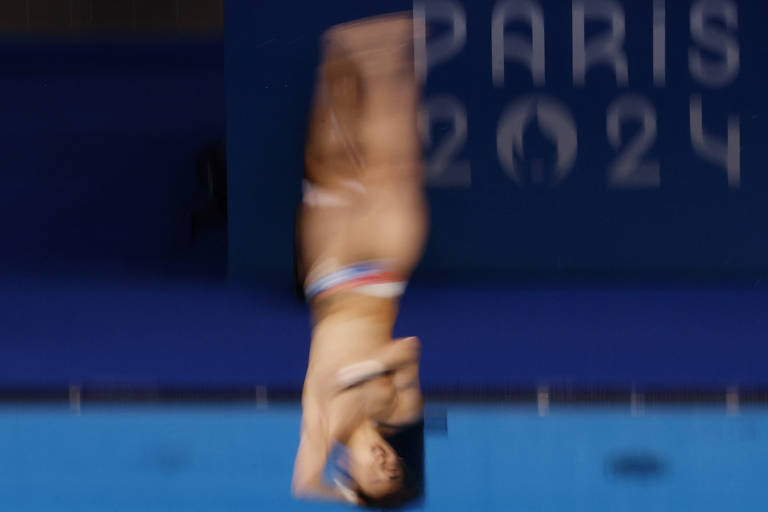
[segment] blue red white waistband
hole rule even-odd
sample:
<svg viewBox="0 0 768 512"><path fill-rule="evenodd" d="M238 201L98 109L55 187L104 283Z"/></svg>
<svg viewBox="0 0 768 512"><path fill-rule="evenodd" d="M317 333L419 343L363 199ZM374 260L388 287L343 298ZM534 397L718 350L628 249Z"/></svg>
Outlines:
<svg viewBox="0 0 768 512"><path fill-rule="evenodd" d="M387 269L386 263L378 262L362 262L349 265L315 280L308 284L305 288L305 295L307 300L340 292L353 290L354 292L372 296L385 297L395 297L401 295L405 289L405 282L400 275Z"/></svg>

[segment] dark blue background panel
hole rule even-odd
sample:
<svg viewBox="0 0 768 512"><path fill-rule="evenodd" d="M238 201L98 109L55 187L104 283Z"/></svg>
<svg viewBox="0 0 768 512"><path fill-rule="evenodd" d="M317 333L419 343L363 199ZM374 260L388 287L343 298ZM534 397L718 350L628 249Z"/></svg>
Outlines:
<svg viewBox="0 0 768 512"><path fill-rule="evenodd" d="M502 1L418 0L414 8L429 29L427 38L416 43L417 69L424 82L423 131L433 229L419 275L537 272L631 274L637 271L727 273L760 271L768 267L768 176L764 171L766 62L765 4L746 0ZM233 275L241 279L270 275L291 279L291 222L300 191L304 129L317 61L317 36L329 24L376 13L362 4L344 1L323 3L322 7L264 6L242 0L228 2L227 54L231 201L230 263ZM376 8L395 11L403 6L382 2Z"/></svg>
<svg viewBox="0 0 768 512"><path fill-rule="evenodd" d="M20 40L0 42L0 58L3 63L0 103L3 118L0 124L0 178L0 272L10 267L52 268L58 265L144 267L162 267L190 250L190 217L197 205L196 160L208 146L224 137L224 53L222 41L125 41L121 42Z"/></svg>

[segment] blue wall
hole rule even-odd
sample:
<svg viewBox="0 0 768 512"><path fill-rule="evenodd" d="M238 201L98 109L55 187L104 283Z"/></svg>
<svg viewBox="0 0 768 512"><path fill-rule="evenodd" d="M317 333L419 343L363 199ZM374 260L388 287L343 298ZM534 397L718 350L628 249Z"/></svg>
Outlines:
<svg viewBox="0 0 768 512"><path fill-rule="evenodd" d="M81 270L103 265L141 268L162 266L189 255L189 217L196 204L195 162L203 147L224 136L224 55L222 42L144 41L122 42L21 40L0 43L0 59L3 63L0 102L3 120L0 124L0 173L3 185L0 189L0 267L46 269L76 266Z"/></svg>
<svg viewBox="0 0 768 512"><path fill-rule="evenodd" d="M737 3L739 68L726 86L703 86L690 76L689 53L691 5L728 6L728 2L667 1L665 87L653 86L652 1L625 1L625 7L629 84L617 87L615 73L600 67L588 72L586 88L573 85L571 2L543 2L546 81L535 86L527 68L507 59L504 87L493 86L491 30L495 2L428 1L426 17L450 16L455 24L434 22L427 45L426 93L431 141L425 141L433 224L420 276L439 275L438 284L415 283L404 297L397 335L419 335L424 342L423 379L427 389L531 387L543 383L566 386L675 387L766 386L766 280L751 279L746 287L600 286L587 279L582 287L510 286L505 283L448 285L446 277L491 272L560 275L582 271L633 274L655 271L721 273L764 269L768 254L765 226L768 186L761 150L767 44L761 28L765 7L747 0ZM304 374L309 340L308 312L290 296L293 213L299 198L305 120L312 90L318 34L330 24L375 13L365 3L348 1L297 8L286 3L231 0L228 7L227 78L231 270L237 279L273 278L283 289L244 290L208 280L40 276L0 279L0 388L60 387L71 383L97 387L299 387ZM224 63L221 43L2 44L0 163L0 270L70 264L177 268L189 255L185 242L188 214L195 204L194 161L201 147L220 136L224 127ZM642 161L659 163L659 184L614 177L624 188L610 187L613 162L638 135L652 134L648 111L656 112L657 130ZM718 141L725 141L728 116L738 118L738 176L719 163ZM691 135L691 102L701 96L707 145L695 147ZM516 117L514 104L532 93L542 100ZM531 38L527 23L509 21L507 34ZM442 39L458 52L441 63L435 59ZM599 38L607 23L587 23L587 39ZM440 153L452 139L458 150L440 166ZM607 121L611 110L619 123L613 147ZM568 158L572 120L576 135L575 159ZM381 12L409 7L381 1ZM620 100L630 92L647 100ZM556 180L558 150L562 180Z"/></svg>
<svg viewBox="0 0 768 512"><path fill-rule="evenodd" d="M660 286L516 287L498 283L491 285L411 286L403 299L395 336L419 335L423 343L421 379L426 390L489 390L530 389L543 384L560 387L593 388L685 389L768 388L766 333L768 329L768 287L684 287ZM24 279L0 282L0 389L64 388L71 383L89 388L232 389L299 389L305 376L310 337L309 311L287 293L243 288L207 280L174 279L79 279Z"/></svg>
<svg viewBox="0 0 768 512"><path fill-rule="evenodd" d="M600 41L626 30L616 53L626 62L626 74L610 60L589 66L582 86L573 56L580 56L578 2L424 0L416 5L431 29L427 40L417 44L425 85L425 146L433 231L419 275L502 273L570 273L631 274L641 272L700 272L716 274L765 270L768 260L768 181L761 152L766 110L766 42L762 22L768 11L761 3L734 0L658 2L630 0L585 4L585 60L600 55ZM230 0L228 7L228 124L231 196L230 269L236 277L291 276L291 224L300 189L304 127L310 100L319 32L332 23L374 13L346 0L298 10L289 4L263 6L242 0ZM514 54L532 43L531 26L543 26L543 76ZM381 12L403 9L402 2L376 3ZM493 62L503 62L503 84L498 69Z"/></svg>

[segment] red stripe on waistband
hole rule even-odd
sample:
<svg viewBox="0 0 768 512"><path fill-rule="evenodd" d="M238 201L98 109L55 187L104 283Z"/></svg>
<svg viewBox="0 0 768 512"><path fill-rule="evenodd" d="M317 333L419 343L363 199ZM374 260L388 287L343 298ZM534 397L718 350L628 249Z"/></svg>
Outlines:
<svg viewBox="0 0 768 512"><path fill-rule="evenodd" d="M372 284L395 283L402 282L404 281L401 276L393 272L384 272L375 274L364 276L346 281L323 291L317 294L316 297L324 297L336 293L349 290L366 285Z"/></svg>

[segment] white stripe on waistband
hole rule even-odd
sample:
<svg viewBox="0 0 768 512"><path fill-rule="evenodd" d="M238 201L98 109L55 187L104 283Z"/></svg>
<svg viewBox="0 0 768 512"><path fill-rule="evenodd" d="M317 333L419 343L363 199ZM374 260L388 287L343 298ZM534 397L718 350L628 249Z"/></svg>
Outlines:
<svg viewBox="0 0 768 512"><path fill-rule="evenodd" d="M385 283L379 283L363 285L359 286L354 289L354 292L374 297L389 298L401 296L405 291L406 287L406 282L387 282Z"/></svg>

